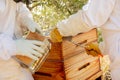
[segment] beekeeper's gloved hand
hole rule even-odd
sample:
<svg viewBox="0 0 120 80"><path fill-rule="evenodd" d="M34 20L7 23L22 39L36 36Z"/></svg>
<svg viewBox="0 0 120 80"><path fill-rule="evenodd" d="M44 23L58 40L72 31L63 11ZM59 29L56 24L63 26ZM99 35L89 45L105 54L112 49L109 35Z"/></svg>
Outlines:
<svg viewBox="0 0 120 80"><path fill-rule="evenodd" d="M17 55L21 55L29 57L35 60L37 60L40 56L41 58L44 52L45 52L43 48L41 46L45 45L44 44L43 42L35 40L27 40L23 39L19 39L15 41L16 43L17 51Z"/></svg>

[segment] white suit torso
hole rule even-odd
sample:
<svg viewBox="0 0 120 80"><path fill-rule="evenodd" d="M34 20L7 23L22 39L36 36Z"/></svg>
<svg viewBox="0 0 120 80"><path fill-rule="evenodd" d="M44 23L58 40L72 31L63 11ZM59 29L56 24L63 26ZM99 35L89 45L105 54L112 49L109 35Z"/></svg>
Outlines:
<svg viewBox="0 0 120 80"><path fill-rule="evenodd" d="M107 29L116 30L120 30L120 23L119 25L120 19L120 0L115 0L111 14L110 14L108 19L104 25L103 24L103 28ZM107 13L107 9L106 12L104 13Z"/></svg>
<svg viewBox="0 0 120 80"><path fill-rule="evenodd" d="M14 32L14 30L16 23L16 3L12 3L14 2L10 0L4 0L4 3L3 0L0 1L5 5L0 4L2 5L0 5L2 11L0 11L0 26L2 26L0 29L0 33L4 33L12 36ZM11 7L11 5L12 5L12 6ZM2 8L3 8L3 9L2 10Z"/></svg>
<svg viewBox="0 0 120 80"><path fill-rule="evenodd" d="M10 57L16 54L16 48L15 44L14 37L19 36L21 34L20 19L18 18L23 17L25 17L25 15L29 15L30 12L29 11L23 3L16 3L12 0L0 0L0 80L33 80L33 78L31 74L28 70L21 67L19 64L17 64L19 63Z"/></svg>
<svg viewBox="0 0 120 80"><path fill-rule="evenodd" d="M1 0L1 3L0 8L1 6L0 11L0 28L1 26L0 31L0 44L1 42L0 49L0 55L1 53L0 58L2 58L7 59L14 54L15 54L15 46L13 38L15 26L16 24L16 3L12 3L14 2L10 0Z"/></svg>
<svg viewBox="0 0 120 80"><path fill-rule="evenodd" d="M88 31L92 29L97 27L101 28L102 32L103 39L105 44L105 47L104 54L108 54L110 56L111 64L111 71L112 79L115 80L120 80L119 71L120 73L120 0L91 0L91 1L88 5L88 6L87 10L81 10L79 11L75 14L71 15L68 19L62 21L57 24L58 28L58 29L63 36L73 36L79 33Z"/></svg>

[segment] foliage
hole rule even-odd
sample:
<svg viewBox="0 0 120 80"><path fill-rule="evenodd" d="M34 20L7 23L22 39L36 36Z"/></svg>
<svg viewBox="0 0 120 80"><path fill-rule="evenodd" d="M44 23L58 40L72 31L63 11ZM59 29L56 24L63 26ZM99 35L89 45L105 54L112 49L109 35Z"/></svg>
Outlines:
<svg viewBox="0 0 120 80"><path fill-rule="evenodd" d="M62 20L75 13L80 9L81 9L84 4L86 4L87 0L37 0L35 1L30 5L29 6L30 9L33 14L34 18L35 21L40 24L43 30L44 28L44 30L49 28L50 29L54 27L55 27L57 22Z"/></svg>
<svg viewBox="0 0 120 80"><path fill-rule="evenodd" d="M97 28L98 36L98 43L103 42L102 33L101 29L99 28Z"/></svg>

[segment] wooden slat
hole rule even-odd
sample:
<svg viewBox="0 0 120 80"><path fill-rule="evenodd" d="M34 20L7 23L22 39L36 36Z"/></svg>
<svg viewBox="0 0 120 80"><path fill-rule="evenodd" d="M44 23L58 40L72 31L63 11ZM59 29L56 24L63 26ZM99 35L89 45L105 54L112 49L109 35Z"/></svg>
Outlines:
<svg viewBox="0 0 120 80"><path fill-rule="evenodd" d="M96 73L88 79L86 80L94 80L100 77L102 76L100 75L104 72L100 71Z"/></svg>
<svg viewBox="0 0 120 80"><path fill-rule="evenodd" d="M79 64L77 64L74 66L70 67L66 69L65 68L66 80L85 80L91 76L101 70L100 69L100 68L98 60L96 60L86 65L82 68L80 66L80 68L77 66L75 66Z"/></svg>
<svg viewBox="0 0 120 80"><path fill-rule="evenodd" d="M40 70L36 72L41 72L52 73L59 72L63 70L62 67L62 65L56 67L55 68L51 67L44 67L44 66L39 69ZM56 65L55 63L54 65Z"/></svg>
<svg viewBox="0 0 120 80"><path fill-rule="evenodd" d="M45 74L47 75L43 74L44 75L38 74L34 75L34 79L37 80L65 80L65 78L63 77L65 77L63 73L65 72L61 72L53 75Z"/></svg>
<svg viewBox="0 0 120 80"><path fill-rule="evenodd" d="M93 57L88 55L84 52L82 52L70 58L64 60L64 67L66 68L70 66L72 66L76 64L79 63L79 67L87 63L89 63L99 58L97 57ZM76 66L77 66L78 65L76 65Z"/></svg>
<svg viewBox="0 0 120 80"><path fill-rule="evenodd" d="M73 52L82 51L84 50L84 47L77 46L71 42L78 43L80 43L86 41L87 41L85 44L98 40L97 39L96 29L94 29L90 31L83 34L78 34L80 35L75 36L72 38L72 42L68 41L69 40L64 40L62 44L63 57L66 58L70 56L71 55L76 54Z"/></svg>
<svg viewBox="0 0 120 80"><path fill-rule="evenodd" d="M98 36L97 35L96 29L92 29L94 30L91 30L87 32L80 34L77 35L72 38L73 41L79 43L82 41L87 40L88 42L92 42L92 41L97 39Z"/></svg>

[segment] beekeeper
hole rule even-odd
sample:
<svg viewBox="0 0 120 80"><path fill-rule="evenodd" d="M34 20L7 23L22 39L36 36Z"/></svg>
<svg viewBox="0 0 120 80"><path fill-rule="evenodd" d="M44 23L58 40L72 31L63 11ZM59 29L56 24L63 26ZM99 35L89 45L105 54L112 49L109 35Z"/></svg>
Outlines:
<svg viewBox="0 0 120 80"><path fill-rule="evenodd" d="M36 46L37 45L42 46L40 45L44 45L44 43L40 41L32 40L27 40L22 38L22 37L24 30L28 29L33 32L35 32L36 29L40 31L40 29L37 24L33 21L32 16L30 12L25 5L26 4L20 3L22 2L17 3L12 0L0 0L0 80L34 80L29 70L22 68L19 63L12 58L12 56L17 55L22 55L27 56L31 58L36 60L43 55L39 53L39 52L43 53L44 51L45 50L40 47Z"/></svg>
<svg viewBox="0 0 120 80"><path fill-rule="evenodd" d="M112 80L120 80L120 48L120 0L90 0L88 4L86 9L85 6L83 10L79 10L76 14L71 15L69 18L62 21L57 24L57 27L61 35L66 36L73 36L77 34L82 32L86 32L92 29L97 27L101 28L102 32L102 34L104 41L105 48L104 53L109 55L111 63L110 65Z"/></svg>

